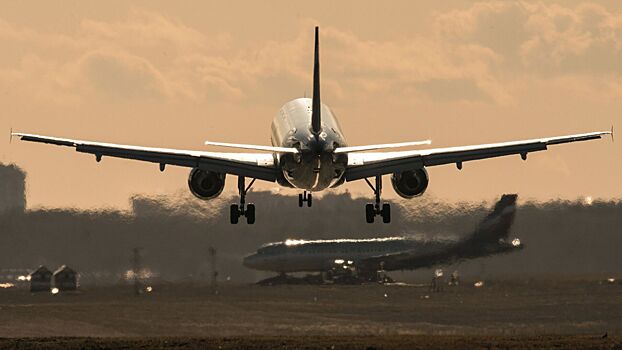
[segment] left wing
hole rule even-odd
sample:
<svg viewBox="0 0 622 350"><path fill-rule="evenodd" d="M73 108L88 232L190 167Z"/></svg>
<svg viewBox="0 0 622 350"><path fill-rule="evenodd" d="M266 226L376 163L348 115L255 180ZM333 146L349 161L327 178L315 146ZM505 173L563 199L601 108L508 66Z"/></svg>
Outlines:
<svg viewBox="0 0 622 350"><path fill-rule="evenodd" d="M212 152L185 150L146 147L106 143L69 139L22 133L13 133L10 135L18 137L23 141L27 141L51 144L61 146L73 147L78 152L94 154L98 162L104 156L137 160L160 164L160 170L164 170L165 165L172 165L195 168L222 173L249 177L272 182L276 180L276 168L273 153L238 153Z"/></svg>
<svg viewBox="0 0 622 350"><path fill-rule="evenodd" d="M588 133L555 137L508 142L467 146L408 151L365 153L348 153L348 167L345 173L345 180L350 181L380 175L432 166L455 163L460 170L462 162L510 155L519 154L525 160L528 153L538 151L546 150L547 146L566 143L599 139L604 135L613 135L613 131L601 131Z"/></svg>

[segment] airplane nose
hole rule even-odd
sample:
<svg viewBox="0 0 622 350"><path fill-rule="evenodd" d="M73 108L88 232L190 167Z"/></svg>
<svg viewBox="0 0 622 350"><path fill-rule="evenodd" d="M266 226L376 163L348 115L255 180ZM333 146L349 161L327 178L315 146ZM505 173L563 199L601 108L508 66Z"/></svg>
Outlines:
<svg viewBox="0 0 622 350"><path fill-rule="evenodd" d="M254 268L256 265L256 255L254 254L247 256L243 259L243 265L249 268Z"/></svg>

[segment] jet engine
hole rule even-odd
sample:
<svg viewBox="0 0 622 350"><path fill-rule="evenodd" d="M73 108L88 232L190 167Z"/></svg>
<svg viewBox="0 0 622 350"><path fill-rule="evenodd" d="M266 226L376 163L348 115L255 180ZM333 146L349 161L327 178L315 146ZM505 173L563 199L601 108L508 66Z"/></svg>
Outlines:
<svg viewBox="0 0 622 350"><path fill-rule="evenodd" d="M225 182L225 174L222 174L208 171L197 168L193 168L189 174L188 183L190 190L197 198L205 200L214 198L220 195L223 190Z"/></svg>
<svg viewBox="0 0 622 350"><path fill-rule="evenodd" d="M426 191L429 181L428 172L423 168L420 169L410 170L399 173L394 173L391 178L392 185L396 193L402 197L409 199L421 195Z"/></svg>

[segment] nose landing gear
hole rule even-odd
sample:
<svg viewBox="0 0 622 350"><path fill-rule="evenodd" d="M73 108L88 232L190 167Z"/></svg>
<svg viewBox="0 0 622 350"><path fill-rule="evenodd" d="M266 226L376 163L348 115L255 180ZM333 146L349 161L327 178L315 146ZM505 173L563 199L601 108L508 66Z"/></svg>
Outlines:
<svg viewBox="0 0 622 350"><path fill-rule="evenodd" d="M390 223L391 219L391 211L390 204L386 203L381 204L382 178L381 176L375 176L375 187L366 177L365 180L370 188L374 191L375 197L375 204L369 203L365 205L366 221L368 223L373 223L377 215L381 216L383 223Z"/></svg>
<svg viewBox="0 0 622 350"><path fill-rule="evenodd" d="M312 193L305 191L304 190L303 194L299 194L299 197L298 201L299 207L303 207L304 202L306 202L308 207L311 207L312 205Z"/></svg>
<svg viewBox="0 0 622 350"><path fill-rule="evenodd" d="M247 187L246 185L245 176L238 176L238 189L240 197L240 204L232 204L230 207L230 220L231 224L238 224L240 216L245 216L248 224L255 224L255 205L251 203L245 206L245 197L247 193L255 182L254 178Z"/></svg>

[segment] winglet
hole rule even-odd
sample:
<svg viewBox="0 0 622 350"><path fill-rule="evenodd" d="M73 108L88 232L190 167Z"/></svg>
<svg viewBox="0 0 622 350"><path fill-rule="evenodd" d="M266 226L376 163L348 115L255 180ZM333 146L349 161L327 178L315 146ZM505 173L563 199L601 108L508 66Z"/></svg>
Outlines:
<svg viewBox="0 0 622 350"><path fill-rule="evenodd" d="M613 143L614 141L614 127L612 124L611 128L611 132L610 130L612 141Z"/></svg>
<svg viewBox="0 0 622 350"><path fill-rule="evenodd" d="M317 135L321 132L321 110L320 87L320 75L319 52L319 28L317 25L315 28L315 42L314 61L313 84L312 109L312 129L313 133Z"/></svg>
<svg viewBox="0 0 622 350"><path fill-rule="evenodd" d="M10 131L10 137L9 142L11 145L13 136L12 128L11 126Z"/></svg>

